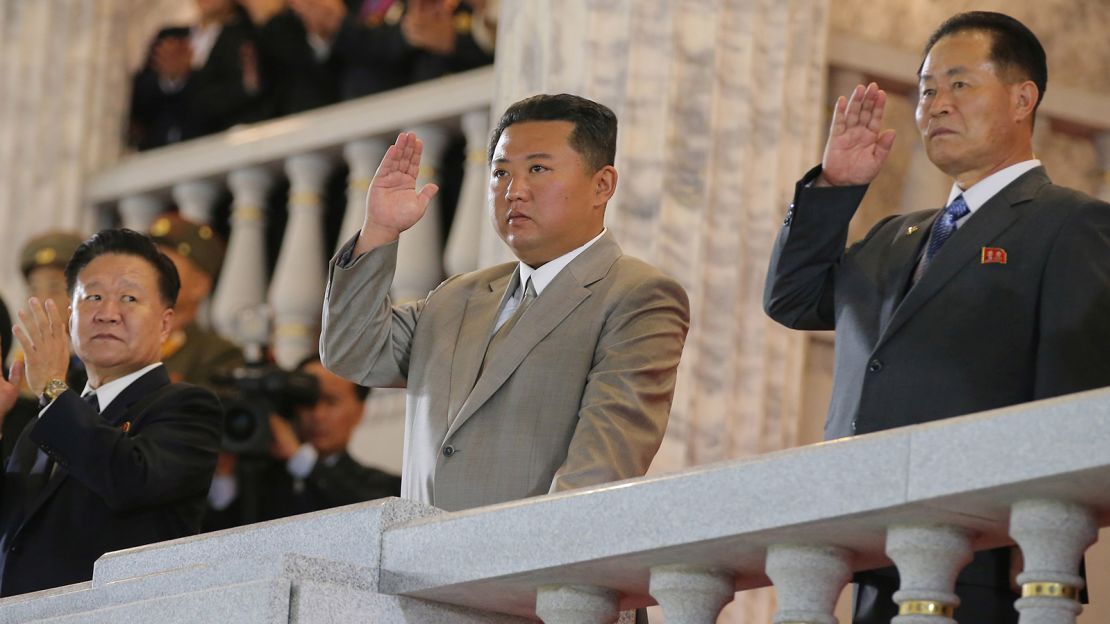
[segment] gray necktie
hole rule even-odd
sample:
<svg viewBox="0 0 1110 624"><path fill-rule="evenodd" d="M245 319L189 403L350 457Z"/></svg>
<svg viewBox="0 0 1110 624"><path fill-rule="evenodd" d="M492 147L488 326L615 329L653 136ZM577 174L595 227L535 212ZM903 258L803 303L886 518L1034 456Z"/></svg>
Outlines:
<svg viewBox="0 0 1110 624"><path fill-rule="evenodd" d="M483 361L482 371L492 355L502 344L523 315L537 297L532 281L529 279L526 285L523 297L513 312L495 332L491 339L487 348L486 355Z"/></svg>

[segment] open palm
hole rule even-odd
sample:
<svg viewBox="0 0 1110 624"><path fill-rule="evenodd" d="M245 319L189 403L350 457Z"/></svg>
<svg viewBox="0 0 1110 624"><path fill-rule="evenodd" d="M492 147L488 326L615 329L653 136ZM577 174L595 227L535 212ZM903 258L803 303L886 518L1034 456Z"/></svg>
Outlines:
<svg viewBox="0 0 1110 624"><path fill-rule="evenodd" d="M865 88L862 84L856 87L849 98L839 97L835 106L828 140L822 161L822 175L826 182L834 186L857 185L868 184L875 178L889 155L895 138L894 130L882 130L882 124L887 94L872 83Z"/></svg>
<svg viewBox="0 0 1110 624"><path fill-rule="evenodd" d="M416 185L422 151L422 142L412 133L405 132L399 135L396 142L389 147L371 182L367 196L365 220L357 251L361 252L397 238L401 232L415 225L425 213L430 202L438 190L436 184L427 184L417 192Z"/></svg>

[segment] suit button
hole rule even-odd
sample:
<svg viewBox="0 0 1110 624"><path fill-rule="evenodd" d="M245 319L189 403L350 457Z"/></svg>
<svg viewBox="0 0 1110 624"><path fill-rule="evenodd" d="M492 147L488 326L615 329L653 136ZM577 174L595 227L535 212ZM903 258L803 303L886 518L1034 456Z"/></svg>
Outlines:
<svg viewBox="0 0 1110 624"><path fill-rule="evenodd" d="M870 361L868 367L868 371L873 373L881 371L883 367L883 362L878 359L874 359Z"/></svg>
<svg viewBox="0 0 1110 624"><path fill-rule="evenodd" d="M451 457L455 452L455 448L450 445L443 448L443 455L447 457Z"/></svg>

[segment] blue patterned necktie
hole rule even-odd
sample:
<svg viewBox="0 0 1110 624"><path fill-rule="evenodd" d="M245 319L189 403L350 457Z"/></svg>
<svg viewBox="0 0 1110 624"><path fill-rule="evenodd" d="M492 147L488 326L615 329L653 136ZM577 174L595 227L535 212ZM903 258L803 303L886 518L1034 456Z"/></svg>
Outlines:
<svg viewBox="0 0 1110 624"><path fill-rule="evenodd" d="M955 231L959 220L971 212L962 195L958 195L944 210L935 222L932 228L930 240L926 253L925 263L927 267L941 247Z"/></svg>

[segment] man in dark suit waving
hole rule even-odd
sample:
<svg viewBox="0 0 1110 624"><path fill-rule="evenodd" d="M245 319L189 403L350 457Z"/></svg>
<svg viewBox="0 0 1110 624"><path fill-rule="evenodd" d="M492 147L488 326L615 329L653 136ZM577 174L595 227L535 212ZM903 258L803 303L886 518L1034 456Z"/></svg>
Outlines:
<svg viewBox="0 0 1110 624"><path fill-rule="evenodd" d="M1046 55L1035 35L1017 20L997 13L971 12L951 17L930 37L919 73L918 127L931 162L955 180L945 208L884 219L860 242L845 250L849 221L890 151L895 133L881 128L886 95L874 83L838 100L823 161L800 182L772 256L765 291L765 309L776 321L797 329L837 329L836 364L825 437L836 438L945 418L1110 385L1110 205L1052 183L1031 149L1034 117L1047 83ZM961 622L1015 622L1008 550L980 553L961 575L956 589L962 601L954 616ZM894 570L872 572L859 578L854 622L889 622L897 609L890 597L898 582Z"/></svg>
<svg viewBox="0 0 1110 624"><path fill-rule="evenodd" d="M180 284L174 265L143 235L127 230L104 230L80 245L65 270L71 305L68 332L64 314L53 301L30 300L15 331L25 351L25 364L17 364L11 378L17 384L22 378L41 399L41 412L23 429L6 464L0 498L0 595L8 596L91 579L94 561L104 553L197 533L222 434L222 408L211 392L185 384L172 384L161 362L161 346L172 328L173 308ZM65 386L70 338L76 354L85 362L89 378L84 391ZM11 383L0 380L0 397L12 395Z"/></svg>

